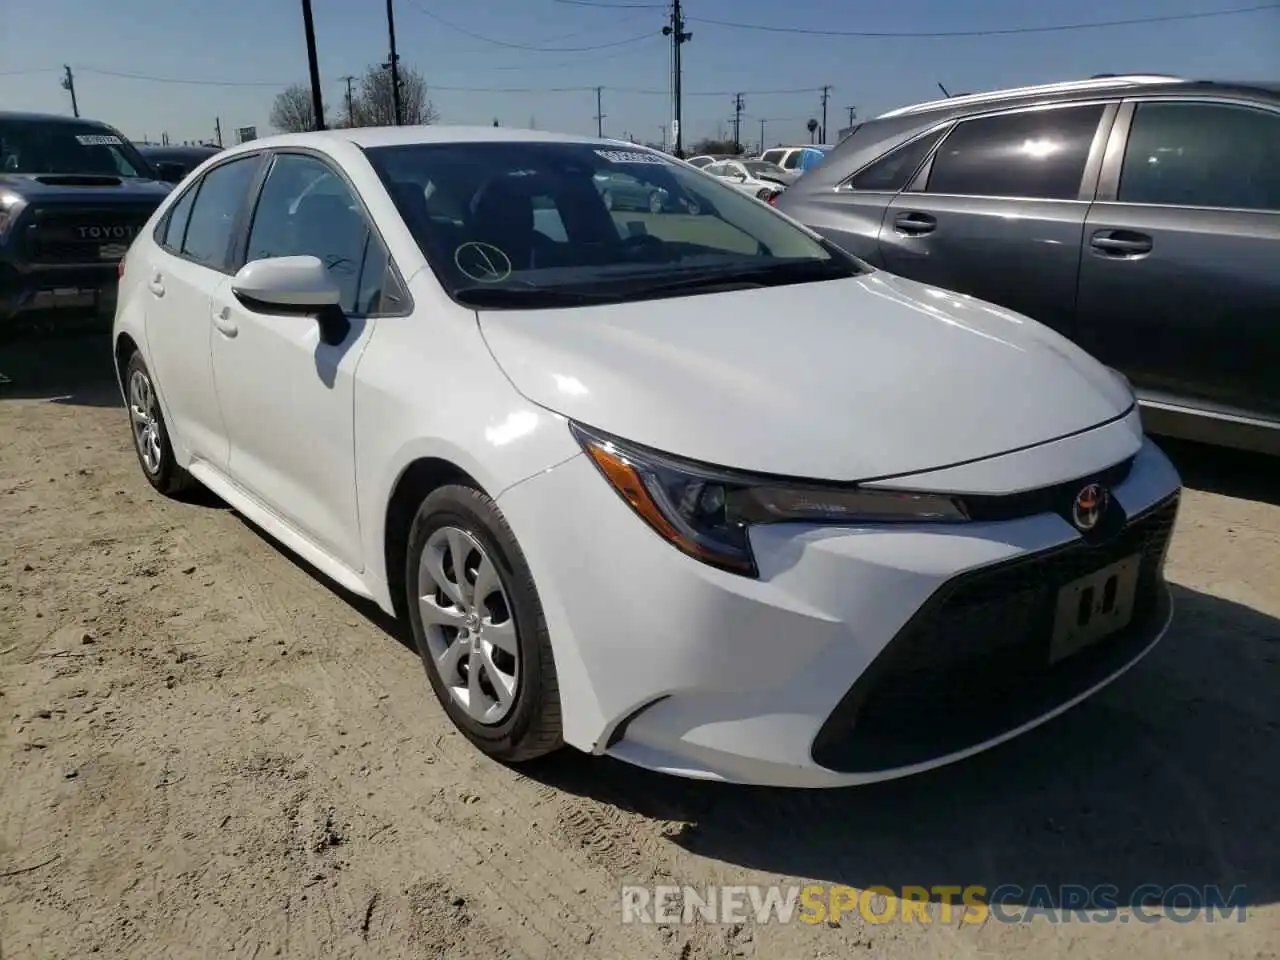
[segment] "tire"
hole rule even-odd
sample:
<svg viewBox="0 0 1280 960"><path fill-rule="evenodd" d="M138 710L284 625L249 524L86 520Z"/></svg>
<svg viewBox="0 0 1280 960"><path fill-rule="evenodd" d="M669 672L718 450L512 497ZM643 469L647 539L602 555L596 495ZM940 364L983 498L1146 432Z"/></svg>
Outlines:
<svg viewBox="0 0 1280 960"><path fill-rule="evenodd" d="M135 350L127 363L124 378L126 405L137 458L144 475L153 488L164 495L172 497L193 487L195 482L188 473L177 464L153 381L140 352Z"/></svg>
<svg viewBox="0 0 1280 960"><path fill-rule="evenodd" d="M454 725L482 752L502 763L519 763L549 754L563 745L558 682L546 623L532 575L511 529L495 503L482 492L469 486L451 485L435 490L422 501L409 530L405 586L409 618L415 643L435 695ZM476 602L459 603L438 585L441 576L455 586L454 551L467 554L464 568L468 591L474 589L488 559L497 585ZM498 694L499 684L510 693L505 703ZM486 653L485 627L494 638ZM498 644L510 645L517 653L514 658ZM510 633L501 632L509 623Z"/></svg>

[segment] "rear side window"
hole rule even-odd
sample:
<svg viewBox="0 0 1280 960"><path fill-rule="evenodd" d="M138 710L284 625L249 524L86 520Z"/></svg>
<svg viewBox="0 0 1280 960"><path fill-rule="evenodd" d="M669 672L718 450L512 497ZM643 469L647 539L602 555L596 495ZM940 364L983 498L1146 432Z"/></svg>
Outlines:
<svg viewBox="0 0 1280 960"><path fill-rule="evenodd" d="M785 169L794 170L799 165L802 155L802 151L798 150L794 150L787 155L783 164Z"/></svg>
<svg viewBox="0 0 1280 960"><path fill-rule="evenodd" d="M928 193L1048 199L1076 199L1079 195L1084 169L1104 106L1099 104L1029 111L968 120L958 124L935 153L927 187Z"/></svg>
<svg viewBox="0 0 1280 960"><path fill-rule="evenodd" d="M848 186L855 190L897 192L905 189L930 151L946 130L938 130L909 142L877 160L850 179Z"/></svg>
<svg viewBox="0 0 1280 960"><path fill-rule="evenodd" d="M780 165L785 155L786 150L771 150L765 152L761 158L764 161L775 164Z"/></svg>
<svg viewBox="0 0 1280 960"><path fill-rule="evenodd" d="M198 185L190 187L171 209L166 219L163 234L159 241L165 248L175 253L181 250L187 227L188 222L197 191Z"/></svg>
<svg viewBox="0 0 1280 960"><path fill-rule="evenodd" d="M1130 128L1117 199L1129 203L1264 210L1280 210L1280 115L1247 107L1199 102L1140 103Z"/></svg>
<svg viewBox="0 0 1280 960"><path fill-rule="evenodd" d="M250 155L216 167L203 177L190 216L182 251L185 256L203 265L225 272L229 270L229 249L235 222L244 202L258 166L258 155Z"/></svg>

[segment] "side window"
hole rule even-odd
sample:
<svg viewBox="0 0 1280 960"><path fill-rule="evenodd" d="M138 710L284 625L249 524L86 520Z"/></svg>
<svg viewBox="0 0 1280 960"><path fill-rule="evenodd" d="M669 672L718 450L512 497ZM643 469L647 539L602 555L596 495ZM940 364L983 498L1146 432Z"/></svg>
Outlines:
<svg viewBox="0 0 1280 960"><path fill-rule="evenodd" d="M721 177L725 175L727 171L727 166L723 163L716 162L708 164L703 168L706 173L714 176Z"/></svg>
<svg viewBox="0 0 1280 960"><path fill-rule="evenodd" d="M203 177L191 211L182 249L184 255L201 264L223 271L229 269L228 253L235 221L247 194L258 165L258 156L254 155L229 162L212 170Z"/></svg>
<svg viewBox="0 0 1280 960"><path fill-rule="evenodd" d="M562 216L553 197L546 195L537 195L532 198L534 221L534 229L549 239L559 242L567 242L568 238Z"/></svg>
<svg viewBox="0 0 1280 960"><path fill-rule="evenodd" d="M1151 204L1268 210L1280 210L1280 115L1256 109L1223 104L1170 102L1138 104L1131 124L1117 197L1120 202Z"/></svg>
<svg viewBox="0 0 1280 960"><path fill-rule="evenodd" d="M764 161L780 165L785 155L786 151L782 150L771 150L765 152L761 158Z"/></svg>
<svg viewBox="0 0 1280 960"><path fill-rule="evenodd" d="M174 253L180 252L187 228L188 223L199 185L195 184L188 188L184 194L173 206L165 219L163 233L159 240L162 246Z"/></svg>
<svg viewBox="0 0 1280 960"><path fill-rule="evenodd" d="M364 315L380 304L383 281L387 271L387 253L380 240L370 229L362 208L343 179L323 162L311 156L284 153L276 158L263 186L248 233L247 261L287 256L316 256L342 291L340 306L349 314Z"/></svg>
<svg viewBox="0 0 1280 960"><path fill-rule="evenodd" d="M870 191L897 192L905 189L930 151L945 131L945 128L910 141L882 157L852 177L847 186L853 190Z"/></svg>
<svg viewBox="0 0 1280 960"><path fill-rule="evenodd" d="M798 150L792 150L786 157L783 165L785 169L792 170L796 169L799 165L802 155L802 151Z"/></svg>
<svg viewBox="0 0 1280 960"><path fill-rule="evenodd" d="M1084 169L1104 106L1099 104L1029 111L967 120L957 125L935 154L927 188L929 193L1051 199L1077 199Z"/></svg>

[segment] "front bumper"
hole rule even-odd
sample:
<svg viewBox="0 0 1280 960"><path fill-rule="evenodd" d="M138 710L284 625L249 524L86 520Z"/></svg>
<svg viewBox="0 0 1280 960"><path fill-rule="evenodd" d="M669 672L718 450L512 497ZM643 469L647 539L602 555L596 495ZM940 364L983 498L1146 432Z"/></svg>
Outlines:
<svg viewBox="0 0 1280 960"><path fill-rule="evenodd" d="M762 576L757 581L722 572L685 557L652 533L620 500L582 456L508 490L498 499L520 540L538 585L555 652L567 743L657 770L691 777L794 787L840 786L892 778L960 759L1018 734L1083 700L1136 662L1163 634L1171 614L1162 565L1177 508L1178 476L1156 445L1143 440L1126 477L1111 490L1124 527L1102 542L1088 543L1055 512L954 526L835 528L792 525L755 528L751 537ZM1132 626L1048 670L1042 666L1047 643L1046 604L1059 585L1137 551L1143 557ZM1119 426L1098 430L1100 446L1114 445ZM1061 457L1052 444L1023 458Z"/></svg>
<svg viewBox="0 0 1280 960"><path fill-rule="evenodd" d="M25 266L21 269L9 263L0 262L0 322L28 315L52 318L58 315L81 316L88 310L107 316L114 313L117 288L117 263Z"/></svg>

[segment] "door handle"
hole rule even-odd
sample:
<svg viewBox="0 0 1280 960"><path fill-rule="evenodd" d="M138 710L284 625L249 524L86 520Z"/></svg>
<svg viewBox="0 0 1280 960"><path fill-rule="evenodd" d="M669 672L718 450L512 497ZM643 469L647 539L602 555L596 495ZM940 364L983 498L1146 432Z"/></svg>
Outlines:
<svg viewBox="0 0 1280 960"><path fill-rule="evenodd" d="M935 217L926 213L912 212L898 215L894 221L894 227L898 232L911 236L917 236L927 234L935 230L937 226L937 221Z"/></svg>
<svg viewBox="0 0 1280 960"><path fill-rule="evenodd" d="M148 289L157 297L163 297L165 293L165 289L163 281L163 277L161 273L156 271L148 282Z"/></svg>
<svg viewBox="0 0 1280 960"><path fill-rule="evenodd" d="M1090 245L1095 249L1110 256L1130 257L1148 253L1153 249L1153 241L1150 236L1132 231L1120 230L1106 230L1095 233L1090 240Z"/></svg>
<svg viewBox="0 0 1280 960"><path fill-rule="evenodd" d="M238 333L238 326L231 316L231 311L228 306L224 306L214 313L213 322L216 329L227 338L234 338Z"/></svg>

